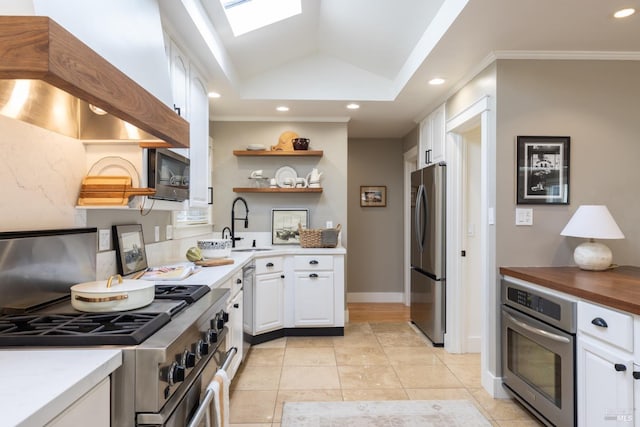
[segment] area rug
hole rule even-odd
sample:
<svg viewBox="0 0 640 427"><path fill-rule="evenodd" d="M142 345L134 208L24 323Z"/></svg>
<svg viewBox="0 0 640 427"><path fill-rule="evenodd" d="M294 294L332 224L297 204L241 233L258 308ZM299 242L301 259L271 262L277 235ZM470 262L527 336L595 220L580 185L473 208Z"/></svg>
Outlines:
<svg viewBox="0 0 640 427"><path fill-rule="evenodd" d="M358 401L336 402L284 402L281 427L455 427L491 427L491 425L472 403L466 400L428 400L416 401L407 400L403 401Z"/></svg>

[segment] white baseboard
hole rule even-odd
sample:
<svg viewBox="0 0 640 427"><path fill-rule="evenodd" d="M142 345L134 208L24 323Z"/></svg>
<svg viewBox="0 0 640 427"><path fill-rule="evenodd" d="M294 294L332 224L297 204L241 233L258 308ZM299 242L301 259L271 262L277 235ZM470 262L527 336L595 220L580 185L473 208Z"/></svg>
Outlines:
<svg viewBox="0 0 640 427"><path fill-rule="evenodd" d="M511 397L506 391L502 384L502 377L498 377L494 376L490 371L483 370L481 374L481 382L483 387L493 398L500 399L507 399Z"/></svg>
<svg viewBox="0 0 640 427"><path fill-rule="evenodd" d="M469 336L466 340L466 352L473 353L480 353L482 348L480 336Z"/></svg>
<svg viewBox="0 0 640 427"><path fill-rule="evenodd" d="M404 299L404 294L401 292L349 292L347 294L347 302L350 303L403 303Z"/></svg>

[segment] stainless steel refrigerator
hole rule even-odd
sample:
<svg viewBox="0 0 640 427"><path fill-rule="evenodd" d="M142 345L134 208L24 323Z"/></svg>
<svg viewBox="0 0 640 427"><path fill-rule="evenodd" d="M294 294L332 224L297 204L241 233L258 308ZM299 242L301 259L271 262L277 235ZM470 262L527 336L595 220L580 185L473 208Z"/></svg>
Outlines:
<svg viewBox="0 0 640 427"><path fill-rule="evenodd" d="M435 346L443 346L445 329L446 241L446 209L445 205L446 193L446 166L444 162L432 164L422 169L414 171L411 176L411 297L410 314L412 322L430 339Z"/></svg>

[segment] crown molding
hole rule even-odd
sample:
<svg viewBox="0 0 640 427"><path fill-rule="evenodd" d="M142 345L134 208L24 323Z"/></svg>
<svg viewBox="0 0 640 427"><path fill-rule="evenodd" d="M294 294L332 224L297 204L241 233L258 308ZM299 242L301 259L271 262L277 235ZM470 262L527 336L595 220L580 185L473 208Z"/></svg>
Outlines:
<svg viewBox="0 0 640 427"><path fill-rule="evenodd" d="M496 59L523 59L546 60L625 60L636 61L640 60L640 52L628 51L494 51L494 55Z"/></svg>

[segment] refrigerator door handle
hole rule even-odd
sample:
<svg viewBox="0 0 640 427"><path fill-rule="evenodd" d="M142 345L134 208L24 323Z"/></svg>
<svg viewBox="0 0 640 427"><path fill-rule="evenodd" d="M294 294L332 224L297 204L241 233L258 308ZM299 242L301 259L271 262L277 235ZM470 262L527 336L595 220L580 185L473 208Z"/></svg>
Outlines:
<svg viewBox="0 0 640 427"><path fill-rule="evenodd" d="M417 195L415 215L414 222L415 220L415 237L421 254L424 249L424 245L426 226L426 217L427 213L425 200L426 194L424 185L420 184L417 191Z"/></svg>

